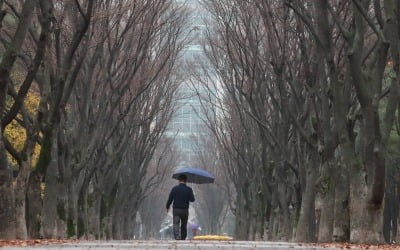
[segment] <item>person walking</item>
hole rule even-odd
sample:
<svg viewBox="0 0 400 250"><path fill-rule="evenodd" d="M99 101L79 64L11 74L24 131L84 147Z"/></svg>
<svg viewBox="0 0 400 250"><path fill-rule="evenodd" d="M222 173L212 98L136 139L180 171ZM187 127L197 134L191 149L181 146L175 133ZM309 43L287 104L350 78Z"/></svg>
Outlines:
<svg viewBox="0 0 400 250"><path fill-rule="evenodd" d="M179 184L173 187L169 195L168 200L166 204L167 214L173 201L173 231L175 240L185 240L187 235L187 225L189 213L189 202L194 202L195 200L193 192L191 188L186 185L187 177L186 175L180 175L178 178Z"/></svg>

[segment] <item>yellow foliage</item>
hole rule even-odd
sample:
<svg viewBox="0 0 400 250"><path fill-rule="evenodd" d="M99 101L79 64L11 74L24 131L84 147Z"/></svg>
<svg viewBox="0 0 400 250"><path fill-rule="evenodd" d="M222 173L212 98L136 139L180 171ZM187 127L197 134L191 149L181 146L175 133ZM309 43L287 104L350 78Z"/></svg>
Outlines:
<svg viewBox="0 0 400 250"><path fill-rule="evenodd" d="M22 126L14 119L12 122L5 127L4 132L5 137L7 138L15 149L20 152L23 149L27 139L27 134L26 129ZM24 106L30 115L36 115L38 107L40 101L40 97L38 93L31 91L27 95L24 101ZM32 157L32 165L36 164L39 156L40 150L40 145L36 143ZM15 159L9 154L7 154L9 160L12 164L16 165L17 163ZM21 116L19 113L17 118L21 120ZM11 104L9 101L7 107L10 108Z"/></svg>
<svg viewBox="0 0 400 250"><path fill-rule="evenodd" d="M16 122L14 119L11 123L6 126L4 132L5 136L10 142L17 151L21 151L22 150L26 140L26 130ZM10 155L8 153L8 158L11 163L15 165L17 164L15 159Z"/></svg>
<svg viewBox="0 0 400 250"><path fill-rule="evenodd" d="M41 147L37 142L35 145L34 151L32 156L31 165L34 166L35 166L38 161L41 148Z"/></svg>
<svg viewBox="0 0 400 250"><path fill-rule="evenodd" d="M25 107L30 114L32 115L36 115L37 113L40 100L40 97L38 93L32 91L27 93L27 98L25 98L24 103Z"/></svg>

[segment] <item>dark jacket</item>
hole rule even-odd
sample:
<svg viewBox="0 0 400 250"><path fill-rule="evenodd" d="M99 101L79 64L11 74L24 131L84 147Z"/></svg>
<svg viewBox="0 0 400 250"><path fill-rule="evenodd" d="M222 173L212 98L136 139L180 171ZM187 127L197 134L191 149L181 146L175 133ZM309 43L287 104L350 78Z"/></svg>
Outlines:
<svg viewBox="0 0 400 250"><path fill-rule="evenodd" d="M180 209L188 209L189 207L189 201L194 202L195 200L193 192L193 190L185 184L181 183L172 188L172 189L169 195L168 202L167 200L166 208L169 209L172 202L173 202L173 208Z"/></svg>

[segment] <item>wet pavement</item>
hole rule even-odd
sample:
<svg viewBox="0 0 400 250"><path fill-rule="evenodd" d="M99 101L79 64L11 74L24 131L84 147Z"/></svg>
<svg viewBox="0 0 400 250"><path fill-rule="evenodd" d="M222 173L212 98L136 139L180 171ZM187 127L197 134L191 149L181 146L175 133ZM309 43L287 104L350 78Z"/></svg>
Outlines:
<svg viewBox="0 0 400 250"><path fill-rule="evenodd" d="M0 249L17 250L17 249L26 248L38 250L51 250L55 249L70 250L99 249L99 250L118 249L127 250L125 249L156 250L170 249L189 250L212 250L216 249L221 250L232 250L230 249L238 250L242 249L246 250L255 249L284 250L300 249L305 250L332 250L337 248L310 246L297 243L277 242L255 241L198 241L200 240L192 241L170 241L164 240L166 241L85 241L77 243L54 244L46 245L39 245L23 247L6 246Z"/></svg>

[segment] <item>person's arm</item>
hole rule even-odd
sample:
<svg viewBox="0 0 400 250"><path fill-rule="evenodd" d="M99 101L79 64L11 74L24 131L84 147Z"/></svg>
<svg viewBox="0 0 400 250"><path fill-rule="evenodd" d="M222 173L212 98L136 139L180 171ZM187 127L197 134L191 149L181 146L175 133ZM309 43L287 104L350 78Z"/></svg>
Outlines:
<svg viewBox="0 0 400 250"><path fill-rule="evenodd" d="M167 211L168 211L172 202L174 198L174 195L175 191L174 193L175 188L173 188L170 193L169 196L168 201L167 199L166 207Z"/></svg>
<svg viewBox="0 0 400 250"><path fill-rule="evenodd" d="M195 201L194 194L192 189L190 189L191 193L190 191L190 199L188 199L192 202L194 202Z"/></svg>

